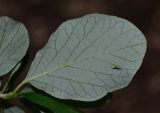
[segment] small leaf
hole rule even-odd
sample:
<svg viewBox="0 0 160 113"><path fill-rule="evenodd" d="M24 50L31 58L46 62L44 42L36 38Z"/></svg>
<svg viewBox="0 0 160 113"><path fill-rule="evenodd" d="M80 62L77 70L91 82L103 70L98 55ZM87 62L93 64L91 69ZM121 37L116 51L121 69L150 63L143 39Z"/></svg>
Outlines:
<svg viewBox="0 0 160 113"><path fill-rule="evenodd" d="M12 69L10 78L9 82L8 86L9 84L8 89L7 93L8 92L10 92L14 90L14 86L15 82L19 77L19 74L20 76L26 67L28 60L28 55L29 57L28 51L21 61L19 61L19 63Z"/></svg>
<svg viewBox="0 0 160 113"><path fill-rule="evenodd" d="M33 102L41 106L46 108L55 113L83 113L78 110L62 103L57 100L52 98L45 95L40 94L32 92L29 93L27 93L21 94L21 96L31 101L32 102Z"/></svg>
<svg viewBox="0 0 160 113"><path fill-rule="evenodd" d="M26 53L27 49L29 45L29 38L28 33L24 25L23 24L13 20L7 17L0 17L0 76L1 76L7 73L23 58Z"/></svg>
<svg viewBox="0 0 160 113"><path fill-rule="evenodd" d="M21 65L21 62L19 63L14 67L12 73L11 71L11 76L9 77L11 77L17 72Z"/></svg>
<svg viewBox="0 0 160 113"><path fill-rule="evenodd" d="M107 94L107 93L127 86L139 68L142 62L146 49L146 41L144 35L132 24L126 20L118 17L113 16L109 16L101 14L90 14L79 18L70 20L63 23L51 36L46 46L37 53L28 73L28 75L25 81L30 83L34 86L46 92L55 97L63 99L69 99L85 101L94 101L101 98Z"/></svg>
<svg viewBox="0 0 160 113"><path fill-rule="evenodd" d="M5 113L24 113L22 110L16 107L10 107L12 108L5 109L4 112Z"/></svg>
<svg viewBox="0 0 160 113"><path fill-rule="evenodd" d="M8 87L12 77L17 71L21 65L21 63L18 63L13 69L10 76L9 77L8 81L6 82L1 92L2 93L4 93L7 89L8 91ZM1 86L1 85L0 84L0 86Z"/></svg>

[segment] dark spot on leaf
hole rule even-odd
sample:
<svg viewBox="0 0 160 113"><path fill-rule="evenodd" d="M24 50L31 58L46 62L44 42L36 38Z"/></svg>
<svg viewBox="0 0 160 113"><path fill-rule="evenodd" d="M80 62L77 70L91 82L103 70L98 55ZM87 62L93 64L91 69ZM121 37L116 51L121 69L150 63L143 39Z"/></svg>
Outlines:
<svg viewBox="0 0 160 113"><path fill-rule="evenodd" d="M115 66L111 69L121 70L121 68L116 66Z"/></svg>

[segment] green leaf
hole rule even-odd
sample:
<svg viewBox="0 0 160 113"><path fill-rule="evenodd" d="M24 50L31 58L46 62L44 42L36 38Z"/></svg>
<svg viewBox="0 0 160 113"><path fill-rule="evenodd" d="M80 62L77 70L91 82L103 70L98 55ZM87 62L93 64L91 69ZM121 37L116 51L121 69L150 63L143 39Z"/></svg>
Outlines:
<svg viewBox="0 0 160 113"><path fill-rule="evenodd" d="M23 24L13 20L7 17L0 17L0 76L1 76L7 73L23 58L26 53L29 43L28 33L24 25Z"/></svg>
<svg viewBox="0 0 160 113"><path fill-rule="evenodd" d="M36 103L37 104L46 108L55 113L83 113L78 110L74 108L73 108L70 106L64 104L55 99L45 95L32 92L28 93L25 93L21 94L21 96L31 101L32 102Z"/></svg>
<svg viewBox="0 0 160 113"><path fill-rule="evenodd" d="M12 108L5 109L4 112L5 113L24 113L22 110L16 107L10 107Z"/></svg>
<svg viewBox="0 0 160 113"><path fill-rule="evenodd" d="M126 20L118 17L113 16L109 16L101 14L90 14L79 18L70 20L63 23L51 36L46 46L37 53L28 73L28 75L24 83L30 83L37 88L43 90L53 96L63 99L70 99L84 101L94 101L101 98L107 94L107 93L127 86L139 68L142 62L146 49L146 41L144 36L137 27L132 24Z"/></svg>
<svg viewBox="0 0 160 113"><path fill-rule="evenodd" d="M14 67L12 73L11 71L11 76L9 77L11 77L17 72L21 65L21 62L19 63Z"/></svg>
<svg viewBox="0 0 160 113"><path fill-rule="evenodd" d="M21 63L18 63L13 69L10 76L8 80L5 84L1 92L2 93L4 93L7 89L8 91L8 87L10 82L13 75L17 72L21 65ZM1 85L0 84L0 86L1 86Z"/></svg>
<svg viewBox="0 0 160 113"><path fill-rule="evenodd" d="M17 79L18 77L19 79L19 75L21 75L25 68L27 64L28 60L28 54L29 56L28 51L25 56L23 58L12 70L9 82L8 87L7 93L8 92L10 92L14 90L14 84Z"/></svg>

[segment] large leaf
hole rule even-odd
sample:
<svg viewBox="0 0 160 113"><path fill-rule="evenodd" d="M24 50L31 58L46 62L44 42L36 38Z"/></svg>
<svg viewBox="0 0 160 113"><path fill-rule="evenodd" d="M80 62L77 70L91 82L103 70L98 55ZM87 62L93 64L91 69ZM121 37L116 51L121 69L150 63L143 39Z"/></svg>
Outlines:
<svg viewBox="0 0 160 113"><path fill-rule="evenodd" d="M7 17L0 17L0 76L1 76L9 72L23 57L26 53L29 44L29 40L28 33L24 25L23 24L13 20Z"/></svg>
<svg viewBox="0 0 160 113"><path fill-rule="evenodd" d="M101 98L109 92L122 88L129 84L129 83L139 68L142 62L146 49L146 41L144 35L132 24L126 20L113 16L109 16L101 14L90 14L79 18L75 19L64 22L51 36L46 46L37 53L35 58L31 66L27 77L25 81L30 83L34 86L48 93L53 96L63 99L69 99L85 101L93 101Z"/></svg>
<svg viewBox="0 0 160 113"><path fill-rule="evenodd" d="M10 107L12 108L5 109L4 112L5 113L24 113L22 110L16 107Z"/></svg>
<svg viewBox="0 0 160 113"><path fill-rule="evenodd" d="M63 103L57 100L52 98L45 95L32 92L28 93L21 94L23 95L21 96L41 106L46 108L55 113L83 113L81 112L75 108L74 108Z"/></svg>

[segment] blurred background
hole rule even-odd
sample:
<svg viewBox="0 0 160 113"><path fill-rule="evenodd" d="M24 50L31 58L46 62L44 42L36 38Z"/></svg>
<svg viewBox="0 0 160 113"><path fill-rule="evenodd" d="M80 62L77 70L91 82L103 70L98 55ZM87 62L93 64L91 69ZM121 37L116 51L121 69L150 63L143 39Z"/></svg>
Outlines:
<svg viewBox="0 0 160 113"><path fill-rule="evenodd" d="M0 0L0 16L9 16L24 23L28 29L30 36L29 59L32 60L37 50L43 47L46 42L51 34L60 24L66 20L73 18L79 17L86 14L98 12L101 13L118 16L126 19L130 21L136 25L144 34L148 42L148 46L147 53L144 60L143 64L138 72L128 87L114 92L113 95L112 101L101 106L86 108L81 109L86 113L160 113L160 0Z"/></svg>

